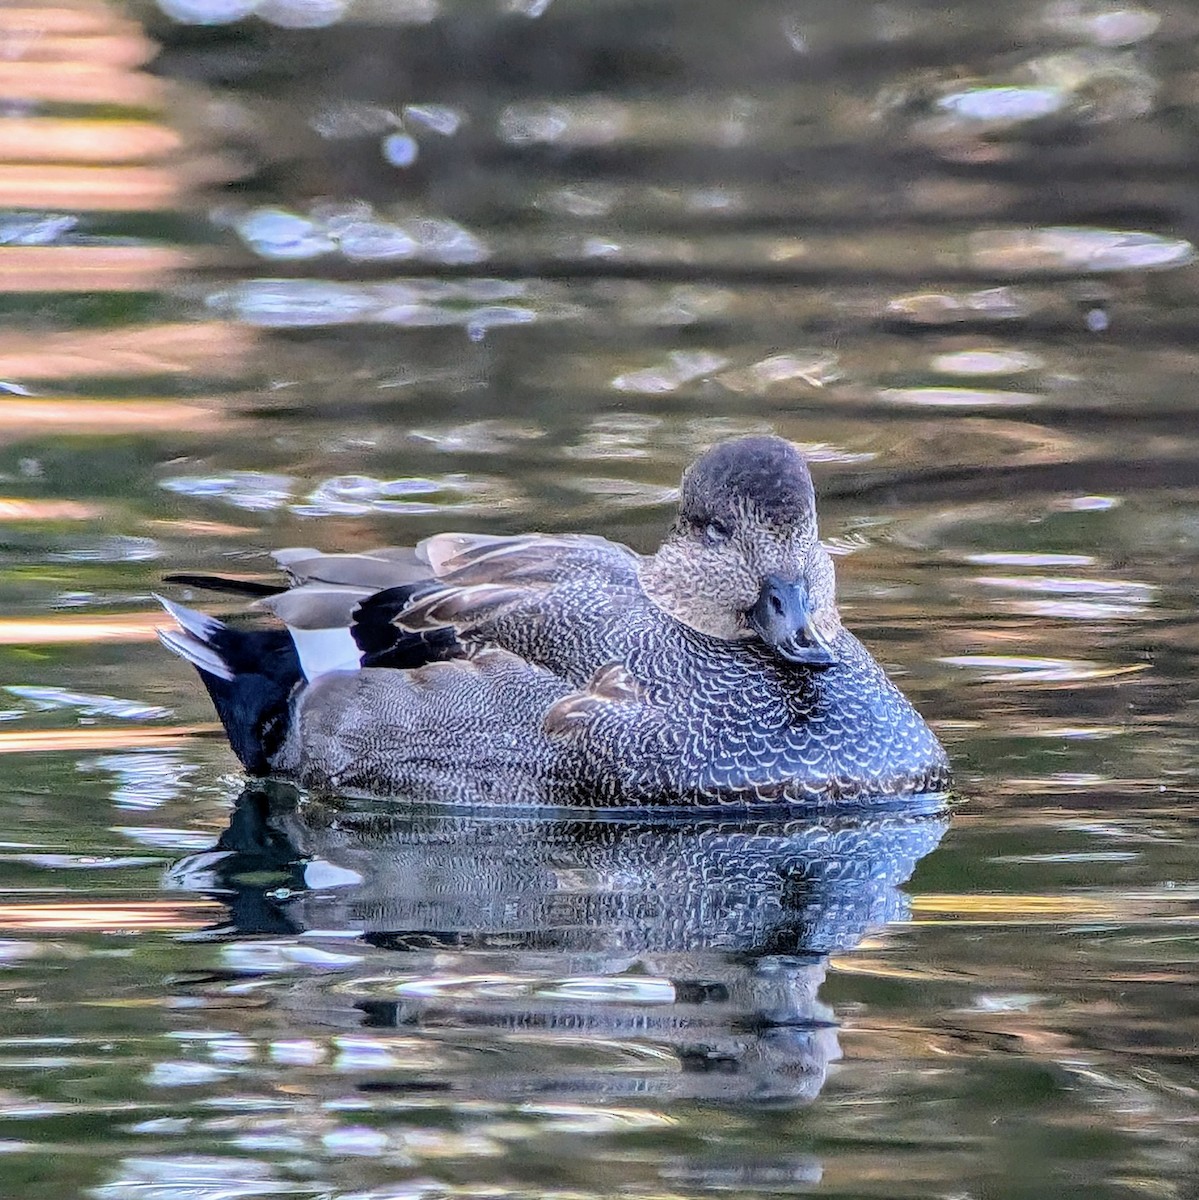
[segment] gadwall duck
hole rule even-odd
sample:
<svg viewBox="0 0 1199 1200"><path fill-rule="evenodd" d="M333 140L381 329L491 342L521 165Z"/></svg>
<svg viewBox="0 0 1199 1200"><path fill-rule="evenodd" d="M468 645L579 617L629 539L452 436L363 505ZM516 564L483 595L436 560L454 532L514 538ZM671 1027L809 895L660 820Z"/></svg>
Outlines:
<svg viewBox="0 0 1199 1200"><path fill-rule="evenodd" d="M175 580L255 593L283 627L246 630L164 600L179 629L159 631L163 643L197 667L240 761L250 773L287 778L311 789L464 804L720 805L865 803L945 790L950 783L946 754L922 718L838 617L833 563L818 538L814 490L806 462L792 444L770 436L722 442L684 472L676 522L657 553L646 557L597 536L441 534L408 549L347 556L290 549L275 556L290 578L289 587L180 575Z"/></svg>

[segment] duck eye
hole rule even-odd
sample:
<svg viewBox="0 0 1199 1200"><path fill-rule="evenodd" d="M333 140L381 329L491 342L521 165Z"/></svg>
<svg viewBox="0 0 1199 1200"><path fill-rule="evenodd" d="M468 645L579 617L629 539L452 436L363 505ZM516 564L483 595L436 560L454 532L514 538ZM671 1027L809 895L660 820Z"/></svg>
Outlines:
<svg viewBox="0 0 1199 1200"><path fill-rule="evenodd" d="M710 545L718 545L729 541L731 537L731 532L727 526L719 521L714 520L709 522L703 527L702 535L705 542Z"/></svg>

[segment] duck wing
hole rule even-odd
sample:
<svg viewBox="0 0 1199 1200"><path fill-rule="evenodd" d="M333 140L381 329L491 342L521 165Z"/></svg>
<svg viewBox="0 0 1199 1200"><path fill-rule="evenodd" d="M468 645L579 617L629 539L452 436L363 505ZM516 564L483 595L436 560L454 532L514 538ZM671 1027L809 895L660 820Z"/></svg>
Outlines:
<svg viewBox="0 0 1199 1200"><path fill-rule="evenodd" d="M172 574L167 581L217 592L253 597L257 608L270 612L287 626L301 663L303 676L310 681L328 672L373 667L412 668L462 654L450 628L418 634L399 629L392 621L417 590L431 582L431 565L412 547L386 547L364 553L327 554L310 547L293 547L274 551L273 558L289 579L281 584L260 579L206 574Z"/></svg>
<svg viewBox="0 0 1199 1200"><path fill-rule="evenodd" d="M429 578L430 567L412 547L385 547L365 553L327 554L310 547L293 547L274 551L272 557L288 577L288 582L281 583L254 578L204 573L178 572L165 575L163 581L216 592L252 597L273 597L314 584L353 589L362 595Z"/></svg>
<svg viewBox="0 0 1199 1200"><path fill-rule="evenodd" d="M290 578L293 591L310 584L349 588L369 593L428 579L431 573L429 564L416 547L386 547L358 553L324 553L308 547L293 547L274 551L272 556Z"/></svg>
<svg viewBox="0 0 1199 1200"><path fill-rule="evenodd" d="M522 535L514 537L444 534L423 541L416 550L433 571L433 583L413 591L411 600L395 618L401 629L418 634L449 627L467 647L497 646L551 671L578 687L587 682L598 669L619 658L622 650L623 615L646 603L638 578L639 556L625 546L591 535Z"/></svg>
<svg viewBox="0 0 1199 1200"><path fill-rule="evenodd" d="M460 656L463 652L450 627L419 632L401 630L393 621L414 595L431 583L431 566L414 547L389 547L362 553L325 554L308 548L292 548L274 552L275 559L292 580L287 591L258 600L258 607L267 609L287 625L300 652L306 679L332 671L374 667L408 669Z"/></svg>

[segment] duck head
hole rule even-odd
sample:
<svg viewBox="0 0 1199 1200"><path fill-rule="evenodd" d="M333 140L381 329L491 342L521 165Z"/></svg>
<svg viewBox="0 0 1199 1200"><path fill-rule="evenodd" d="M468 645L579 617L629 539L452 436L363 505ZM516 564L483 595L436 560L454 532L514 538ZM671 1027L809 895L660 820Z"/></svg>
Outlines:
<svg viewBox="0 0 1199 1200"><path fill-rule="evenodd" d="M691 628L727 640L758 640L783 660L812 667L828 666L838 661L834 643L841 626L836 606L833 563L818 539L814 489L806 462L793 445L775 436L745 437L716 445L692 464L683 475L677 520L657 554L645 560L641 573L643 587L657 605Z"/></svg>

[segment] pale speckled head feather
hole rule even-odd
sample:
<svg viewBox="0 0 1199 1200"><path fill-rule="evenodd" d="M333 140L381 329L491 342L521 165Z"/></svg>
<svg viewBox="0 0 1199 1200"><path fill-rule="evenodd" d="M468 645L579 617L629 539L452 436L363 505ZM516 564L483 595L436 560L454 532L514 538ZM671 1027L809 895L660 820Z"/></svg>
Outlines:
<svg viewBox="0 0 1199 1200"><path fill-rule="evenodd" d="M805 459L793 445L777 437L749 437L719 444L704 454L683 475L677 521L670 535L641 571L642 583L653 601L677 619L700 632L731 641L757 638L752 615L769 583L796 590L810 608L810 628L830 643L839 629L833 563L819 542L814 489Z"/></svg>

